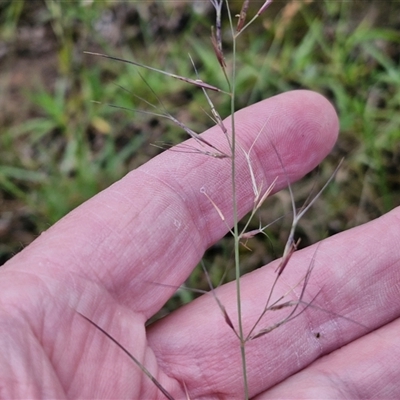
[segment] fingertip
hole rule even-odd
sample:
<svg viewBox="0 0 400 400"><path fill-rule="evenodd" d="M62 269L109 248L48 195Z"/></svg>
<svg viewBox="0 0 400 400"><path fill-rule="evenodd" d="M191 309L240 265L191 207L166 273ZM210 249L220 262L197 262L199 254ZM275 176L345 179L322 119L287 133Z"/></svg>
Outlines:
<svg viewBox="0 0 400 400"><path fill-rule="evenodd" d="M337 114L332 104L321 94L307 90L296 90L277 95L237 112L237 130L244 148L253 148L266 174L276 173L284 167L291 180L297 180L316 167L331 151L337 139L339 131L339 122Z"/></svg>
<svg viewBox="0 0 400 400"><path fill-rule="evenodd" d="M307 90L290 91L282 95L285 100L287 105L286 109L291 114L284 117L292 120L292 128L288 130L292 132L292 138L296 141L292 147L294 158L298 155L304 155L299 161L304 164L304 162L309 163L309 169L313 169L330 153L337 140L339 132L339 120L335 109L331 103L325 97L318 93ZM286 161L296 163L294 159ZM285 136L290 140L291 134ZM291 149L290 144L287 149Z"/></svg>
<svg viewBox="0 0 400 400"><path fill-rule="evenodd" d="M319 93L308 90L299 90L286 93L286 95L293 96L293 98L299 97L299 102L301 105L302 110L304 110L304 115L320 125L320 130L324 137L324 142L330 150L336 142L339 132L339 120L338 115L332 103L325 97Z"/></svg>

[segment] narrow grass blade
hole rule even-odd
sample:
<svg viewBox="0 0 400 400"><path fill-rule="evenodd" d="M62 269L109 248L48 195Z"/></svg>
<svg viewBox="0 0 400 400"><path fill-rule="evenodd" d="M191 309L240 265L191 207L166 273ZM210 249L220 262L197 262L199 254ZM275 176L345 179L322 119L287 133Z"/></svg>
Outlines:
<svg viewBox="0 0 400 400"><path fill-rule="evenodd" d="M192 84L196 86L218 92L224 92L220 89L212 85L206 83L200 80L193 80L193 79L174 74L152 67L136 62L120 58L107 55L100 53L89 52L85 51L85 54L97 56L118 61L126 63L147 69L153 71L157 72L164 75Z"/></svg>
<svg viewBox="0 0 400 400"><path fill-rule="evenodd" d="M77 311L78 314L95 327L120 348L140 369L153 383L164 395L168 400L174 400L174 398L157 380L143 364L142 364L127 350L116 340L112 336L99 326L91 320L84 315Z"/></svg>

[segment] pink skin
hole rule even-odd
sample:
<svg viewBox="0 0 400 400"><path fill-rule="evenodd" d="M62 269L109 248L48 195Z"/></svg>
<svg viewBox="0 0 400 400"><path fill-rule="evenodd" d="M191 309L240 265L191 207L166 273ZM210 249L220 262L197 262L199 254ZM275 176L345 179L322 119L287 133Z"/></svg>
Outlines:
<svg viewBox="0 0 400 400"><path fill-rule="evenodd" d="M120 349L76 312L82 313L107 331L143 363L174 398L186 398L185 385L191 399L242 398L243 388L238 341L224 320L213 298L206 295L147 329L144 324L164 303L191 272L206 248L223 236L228 230L209 200L200 191L202 187L225 216L228 223L232 223L229 160L168 151L134 171L66 216L0 269L0 398L103 398L160 399L164 396ZM296 319L249 343L247 348L250 395L259 399L282 398L399 398L400 360L399 332L400 252L399 208L381 218L323 241L318 245L294 253L281 278L277 293L286 292L297 284L313 260L315 267L304 300L309 301L318 293L314 304L332 313L309 308ZM238 141L248 150L261 127L265 126L254 147L251 158L256 178L266 186L278 175L275 192L286 186L280 165L270 143L274 143L293 182L314 168L329 152L337 139L338 121L332 106L321 96L306 90L276 96L237 113ZM242 278L244 326L247 333L263 308L279 260ZM239 151L237 180L240 217L252 208L253 192L245 157ZM235 288L232 284L219 288L218 295L235 325ZM215 128L203 134L219 148L226 149L223 135ZM260 325L260 330L287 315L288 308L268 314ZM302 288L296 287L291 297L296 298Z"/></svg>

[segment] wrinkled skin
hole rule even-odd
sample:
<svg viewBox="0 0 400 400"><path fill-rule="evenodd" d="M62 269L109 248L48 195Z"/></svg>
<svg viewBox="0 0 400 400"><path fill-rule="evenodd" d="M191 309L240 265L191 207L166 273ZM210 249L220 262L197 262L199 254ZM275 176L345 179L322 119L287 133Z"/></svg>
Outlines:
<svg viewBox="0 0 400 400"><path fill-rule="evenodd" d="M207 248L227 233L227 227L201 189L218 205L228 224L232 224L229 160L179 152L167 151L131 173L72 212L44 233L0 269L0 398L103 398L156 399L165 397L120 349L78 313L82 313L108 332L134 355L176 399L186 398L186 390L191 399L243 399L243 384L238 340L224 320L212 296L206 295L148 328L144 326L188 276ZM288 296L295 299L302 288L297 285L311 264L315 266L303 300L315 299L313 304L294 320L247 344L249 396L259 399L282 398L399 398L400 321L400 271L400 208L378 219L325 240L319 244L295 253L283 274L276 293L285 293L294 288ZM285 93L237 112L237 140L247 151L262 128L251 154L255 177L266 186L277 176L276 192L287 184L275 152L270 146L273 141L291 181L296 181L312 169L329 153L337 138L338 120L332 107L322 96L306 91ZM275 276L277 261L242 278L244 330L248 331L264 306L270 285ZM252 208L253 193L245 158L238 150L238 209L241 217ZM218 289L217 293L236 327L235 285L229 284ZM226 151L225 139L216 127L203 135ZM291 310L283 309L267 315L259 326L263 328L285 316Z"/></svg>

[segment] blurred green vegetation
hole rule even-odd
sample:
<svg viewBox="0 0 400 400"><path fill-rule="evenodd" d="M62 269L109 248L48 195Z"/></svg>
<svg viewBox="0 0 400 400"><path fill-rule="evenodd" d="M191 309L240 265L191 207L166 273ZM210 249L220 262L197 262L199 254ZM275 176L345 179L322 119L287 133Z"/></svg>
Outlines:
<svg viewBox="0 0 400 400"><path fill-rule="evenodd" d="M42 2L4 1L0 4L0 194L0 265L69 211L162 150L150 145L161 140L173 144L185 139L185 134L165 120L112 107L106 104L129 108L153 110L135 96L142 97L159 107L163 105L170 113L198 132L211 125L209 117L200 110L208 106L200 90L162 75L121 63L84 54L85 50L138 61L180 75L196 78L188 53L192 57L203 81L220 87L224 80L210 44L210 28L214 23L213 10L204 2L163 2L67 1L46 0ZM239 108L287 90L305 88L320 92L331 100L340 115L341 135L336 147L323 165L293 189L300 206L315 185L322 185L329 177L341 158L345 160L336 180L304 219L299 232L304 245L374 218L399 204L400 182L400 68L400 3L373 1L305 1L277 2L247 31L239 45L237 88ZM259 238L248 244L252 252L244 248L244 271L260 266L282 251L289 222L282 219L268 231L269 239ZM223 278L224 256L230 256L230 244L225 239L207 253L206 258L215 285ZM271 200L260 214L270 220L290 211L288 195L282 192L277 201ZM210 94L222 116L229 115L229 98ZM207 287L205 277L198 270L190 279L189 285ZM188 301L192 295L181 292L176 301ZM227 38L225 53L229 62L229 42ZM233 2L233 7L239 10L240 2Z"/></svg>

